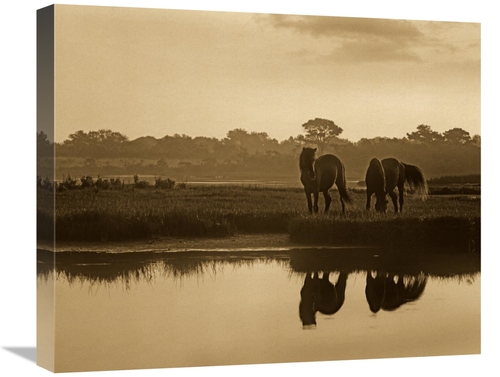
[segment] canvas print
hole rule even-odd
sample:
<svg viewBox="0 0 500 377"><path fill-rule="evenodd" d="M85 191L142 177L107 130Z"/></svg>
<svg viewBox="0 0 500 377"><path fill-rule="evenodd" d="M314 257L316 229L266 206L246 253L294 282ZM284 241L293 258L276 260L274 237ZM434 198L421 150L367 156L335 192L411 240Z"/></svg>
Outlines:
<svg viewBox="0 0 500 377"><path fill-rule="evenodd" d="M312 16L71 5L53 5L37 11L37 364L51 371L62 372L325 361L480 354L481 339L480 313L481 249L480 23Z"/></svg>

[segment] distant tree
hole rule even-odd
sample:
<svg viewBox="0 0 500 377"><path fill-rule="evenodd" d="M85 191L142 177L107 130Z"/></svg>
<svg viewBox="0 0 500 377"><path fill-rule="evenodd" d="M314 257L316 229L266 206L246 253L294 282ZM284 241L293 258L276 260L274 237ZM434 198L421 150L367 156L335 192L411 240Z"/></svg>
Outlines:
<svg viewBox="0 0 500 377"><path fill-rule="evenodd" d="M478 147L482 146L481 145L481 136L477 134L472 137L472 144Z"/></svg>
<svg viewBox="0 0 500 377"><path fill-rule="evenodd" d="M298 154L307 143L305 136L300 134L301 135L299 135L295 137L290 136L288 139L284 140L279 143L279 151L284 154L294 155Z"/></svg>
<svg viewBox="0 0 500 377"><path fill-rule="evenodd" d="M185 134L180 134L176 133L172 136L175 138L179 138L188 140L192 140L192 137L189 136Z"/></svg>
<svg viewBox="0 0 500 377"><path fill-rule="evenodd" d="M97 143L110 144L114 144L121 143L128 140L128 137L120 133L109 130L102 129L97 131L90 131L87 133L81 130L69 135L68 139L64 141L64 144L92 145Z"/></svg>
<svg viewBox="0 0 500 377"><path fill-rule="evenodd" d="M38 132L37 133L37 154L39 157L50 156L53 154L53 145L48 138L47 134L46 134L42 131Z"/></svg>
<svg viewBox="0 0 500 377"><path fill-rule="evenodd" d="M239 161L242 157L242 156L246 154L246 149L244 149L239 145L238 145L228 140L230 139L225 138L218 143L213 146L213 156L219 160L224 160Z"/></svg>
<svg viewBox="0 0 500 377"><path fill-rule="evenodd" d="M470 143L472 140L470 136L470 133L460 128L454 128L444 132L443 135L446 141L451 144L456 145L464 145Z"/></svg>
<svg viewBox="0 0 500 377"><path fill-rule="evenodd" d="M306 140L316 145L318 149L319 154L321 154L332 138L339 135L343 132L343 129L336 125L334 121L318 118L316 118L303 124L302 126L306 132Z"/></svg>
<svg viewBox="0 0 500 377"><path fill-rule="evenodd" d="M215 158L211 157L210 157L203 160L202 161L202 165L209 168L213 167L217 165L217 160Z"/></svg>
<svg viewBox="0 0 500 377"><path fill-rule="evenodd" d="M437 132L432 130L430 126L422 124L417 127L417 131L411 133L407 133L407 138L412 141L415 141L423 143L430 143L438 141L444 141L444 136Z"/></svg>
<svg viewBox="0 0 500 377"><path fill-rule="evenodd" d="M161 158L157 161L157 165L160 167L164 168L168 168L168 164L167 160L163 159L165 158Z"/></svg>
<svg viewBox="0 0 500 377"><path fill-rule="evenodd" d="M99 141L105 143L114 144L118 144L123 142L128 141L128 137L118 132L117 132L110 130L101 129L101 130L89 132L89 136L93 138L95 138Z"/></svg>
<svg viewBox="0 0 500 377"><path fill-rule="evenodd" d="M260 153L264 153L270 150L274 150L278 148L279 144L277 140L270 138L266 132L252 132L250 133L243 129L238 128L233 130L228 131L226 138L222 141L227 145L231 145L235 146L240 149L246 150L249 154Z"/></svg>
<svg viewBox="0 0 500 377"><path fill-rule="evenodd" d="M128 141L128 137L120 133L110 130L100 129L102 130L85 132L82 129L69 135L68 139L63 142L61 150L79 155L86 155L90 154L96 157L103 157L113 155L121 151L124 143Z"/></svg>
<svg viewBox="0 0 500 377"><path fill-rule="evenodd" d="M37 146L40 147L50 146L50 141L48 140L48 136L42 131L38 132L37 133Z"/></svg>
<svg viewBox="0 0 500 377"><path fill-rule="evenodd" d="M326 144L325 150L331 149L332 150L336 149L340 146L344 145L353 144L349 140L340 138L336 136L333 136L335 137L331 138L327 145Z"/></svg>
<svg viewBox="0 0 500 377"><path fill-rule="evenodd" d="M239 128L235 129L234 129L227 132L225 141L236 145L241 146L247 142L245 141L249 138L249 134L246 130Z"/></svg>
<svg viewBox="0 0 500 377"><path fill-rule="evenodd" d="M73 145L71 146L78 145L88 145L91 143L91 139L88 134L82 130L80 130L74 133L73 133L68 136L68 139L64 140L63 145Z"/></svg>
<svg viewBox="0 0 500 377"><path fill-rule="evenodd" d="M214 151L214 146L221 142L218 140L219 139L206 137L198 136L193 139L194 142L196 146L206 151L206 155Z"/></svg>
<svg viewBox="0 0 500 377"><path fill-rule="evenodd" d="M123 143L123 156L134 157L142 157L151 156L158 157L157 152L157 146L159 142L157 139L151 136L143 136Z"/></svg>

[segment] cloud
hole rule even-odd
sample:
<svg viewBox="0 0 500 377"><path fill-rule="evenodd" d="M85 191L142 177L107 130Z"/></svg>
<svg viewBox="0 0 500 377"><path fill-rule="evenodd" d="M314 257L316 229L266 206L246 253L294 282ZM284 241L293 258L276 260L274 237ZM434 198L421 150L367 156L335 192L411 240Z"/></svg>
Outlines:
<svg viewBox="0 0 500 377"><path fill-rule="evenodd" d="M288 28L304 34L308 34L314 37L332 37L352 39L366 38L371 39L398 40L415 40L423 37L423 33L410 21L361 18L313 16L270 15L268 20L275 28Z"/></svg>
<svg viewBox="0 0 500 377"><path fill-rule="evenodd" d="M405 45L401 45L397 43L382 41L370 42L360 41L355 42L347 42L333 52L331 56L333 60L349 62L355 61L360 62L387 62L391 61L396 62L418 62L422 61L418 54L414 52Z"/></svg>
<svg viewBox="0 0 500 377"><path fill-rule="evenodd" d="M421 47L436 43L425 35L414 21L379 19L338 17L270 15L260 20L277 29L290 30L300 36L312 37L317 41L321 40L328 52L324 50L320 53L316 52L319 57L332 61L354 63L386 62L390 61L405 62L422 62L418 52ZM311 56L315 54L313 46L309 49Z"/></svg>

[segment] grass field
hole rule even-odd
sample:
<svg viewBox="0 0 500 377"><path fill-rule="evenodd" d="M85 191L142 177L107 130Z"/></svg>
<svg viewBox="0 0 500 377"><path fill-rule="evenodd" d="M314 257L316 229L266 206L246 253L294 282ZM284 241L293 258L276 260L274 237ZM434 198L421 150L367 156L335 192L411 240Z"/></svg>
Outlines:
<svg viewBox="0 0 500 377"><path fill-rule="evenodd" d="M192 237L221 237L249 233L288 233L293 242L307 244L354 245L423 246L448 246L475 251L479 251L480 237L480 195L432 195L425 201L406 194L404 212L400 214L393 214L391 203L387 215L365 210L365 194L363 190L350 190L354 198L354 205L347 209L345 216L341 214L338 192L331 190L333 201L329 214L308 215L304 191L293 188L267 188L232 186L187 187L162 190L151 187L144 189L124 186L121 190L107 190L81 189L56 192L56 239L70 241L119 241L147 239L157 236ZM38 194L37 216L39 239L48 239L52 238L54 214L52 210L54 193L48 190L39 189ZM320 197L320 210L324 199Z"/></svg>

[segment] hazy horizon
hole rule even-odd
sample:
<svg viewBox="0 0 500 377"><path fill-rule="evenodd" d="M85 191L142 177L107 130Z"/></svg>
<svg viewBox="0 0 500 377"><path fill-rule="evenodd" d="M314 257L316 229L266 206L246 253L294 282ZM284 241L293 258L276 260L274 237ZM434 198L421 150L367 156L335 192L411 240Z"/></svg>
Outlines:
<svg viewBox="0 0 500 377"><path fill-rule="evenodd" d="M127 137L128 141L133 141L139 139L152 137L158 140L160 140L165 137L187 137L192 139L201 138L206 138L215 139L222 142L227 136L226 134L220 137L203 135L204 134L191 135L177 132L168 134L155 136L147 134L140 135L140 134L135 137L129 137L129 135L120 132L121 135ZM401 137L387 137L382 135L372 137L374 139L378 137L383 138L397 139L399 140L408 139L407 135L418 131L417 127L412 127L414 128L406 130L402 129L402 133ZM113 129L104 129L100 129L76 130L76 132L83 131L88 134L90 132L98 132L102 130L108 131L119 132ZM298 135L290 135L281 139L277 138L273 138L268 135L271 140L275 140L280 143L286 141L291 137L295 137ZM351 140L343 136L343 133L337 137L338 139L347 141L345 142L356 143L361 140ZM250 131L243 129L249 136L253 133L268 133L264 130L260 130ZM56 142L56 143L61 144L72 139L69 136L68 136ZM305 135L307 131L303 130L299 134ZM476 135L480 135L479 133L477 134L470 134L471 138ZM361 139L372 139L361 136ZM236 129L231 129L229 131L233 131ZM432 131L436 131L435 130L431 127ZM313 142L309 141L312 145Z"/></svg>

